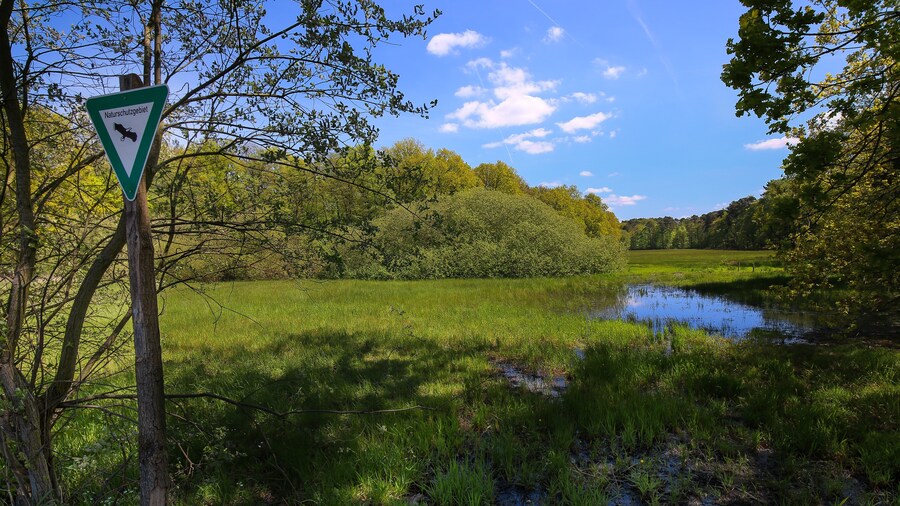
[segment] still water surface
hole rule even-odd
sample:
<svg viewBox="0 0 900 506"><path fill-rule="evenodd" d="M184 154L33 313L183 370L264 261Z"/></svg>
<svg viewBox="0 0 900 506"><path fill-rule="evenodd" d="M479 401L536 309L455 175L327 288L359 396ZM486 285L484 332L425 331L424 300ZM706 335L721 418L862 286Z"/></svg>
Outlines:
<svg viewBox="0 0 900 506"><path fill-rule="evenodd" d="M771 335L774 331L784 336L786 342L799 342L817 330L816 318L809 313L793 312L770 308L761 308L738 302L719 296L705 295L693 290L672 287L649 285L629 285L619 296L617 301L597 314L600 318L642 322L646 322L656 334L663 332L672 324L683 324L734 340L741 340L751 335Z"/></svg>

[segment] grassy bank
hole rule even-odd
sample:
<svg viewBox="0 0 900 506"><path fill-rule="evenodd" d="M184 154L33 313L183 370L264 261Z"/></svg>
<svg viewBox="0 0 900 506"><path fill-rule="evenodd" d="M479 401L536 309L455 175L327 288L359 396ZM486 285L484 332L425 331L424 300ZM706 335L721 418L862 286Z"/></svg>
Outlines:
<svg viewBox="0 0 900 506"><path fill-rule="evenodd" d="M259 282L209 285L201 293L180 289L166 295L162 320L168 393L211 392L239 401L243 406L202 398L169 401L171 452L179 502L186 504L316 503L320 504L391 503L481 504L537 498L543 503L592 504L629 499L652 504L697 501L883 503L897 502L900 471L900 355L896 350L847 344L778 346L757 342L732 343L686 328L675 328L663 336L652 336L645 325L593 319L592 313L619 295L625 282L724 283L776 278L782 274L766 252L631 252L632 269L617 275L566 279L421 281L417 282ZM110 407L108 411L80 411L56 443L63 453L80 457L64 461L67 486L76 498L91 499L105 488L133 495L134 447L122 451L117 441L133 438L134 427L114 414L131 414L127 408ZM386 411L392 412L341 415L333 411ZM267 406L283 416L257 410L250 405Z"/></svg>

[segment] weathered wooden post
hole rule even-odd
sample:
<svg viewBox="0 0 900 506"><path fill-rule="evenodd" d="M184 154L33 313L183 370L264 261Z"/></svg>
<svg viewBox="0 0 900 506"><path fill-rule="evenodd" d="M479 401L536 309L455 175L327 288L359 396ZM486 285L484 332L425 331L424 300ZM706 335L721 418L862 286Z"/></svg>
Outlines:
<svg viewBox="0 0 900 506"><path fill-rule="evenodd" d="M169 485L164 398L164 387L153 249L147 198L146 176L141 175L134 200L125 199L124 205L134 339L139 433L140 492L142 505L166 505ZM140 77L135 74L120 76L120 91L143 87ZM143 134L155 137L156 125L153 130Z"/></svg>
<svg viewBox="0 0 900 506"><path fill-rule="evenodd" d="M154 256L147 199L147 189L144 171L148 155L154 140L169 89L164 85L145 88L140 77L134 74L120 76L120 93L91 98L87 102L87 108L111 164L122 187L125 198L124 208L135 353L135 368L137 392L139 447L140 491L142 505L162 506L166 504L170 483L166 450L166 441L163 374L154 266Z"/></svg>

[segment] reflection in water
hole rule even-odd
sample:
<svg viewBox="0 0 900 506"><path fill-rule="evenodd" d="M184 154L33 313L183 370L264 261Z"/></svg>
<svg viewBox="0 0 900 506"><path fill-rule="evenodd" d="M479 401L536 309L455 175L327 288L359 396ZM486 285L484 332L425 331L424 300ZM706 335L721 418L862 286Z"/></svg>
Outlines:
<svg viewBox="0 0 900 506"><path fill-rule="evenodd" d="M671 287L648 285L633 285L627 287L616 302L596 315L602 318L647 322L655 334L664 332L671 323L681 323L735 340L746 338L754 331L774 331L788 337L787 342L798 342L817 328L812 314L759 308L736 302L720 297L703 295L695 291Z"/></svg>
<svg viewBox="0 0 900 506"><path fill-rule="evenodd" d="M513 388L522 388L533 393L538 393L556 398L560 397L562 393L566 390L568 383L567 379L563 376L557 376L547 377L536 374L530 374L510 363L504 362L498 362L496 365L501 375L505 377Z"/></svg>

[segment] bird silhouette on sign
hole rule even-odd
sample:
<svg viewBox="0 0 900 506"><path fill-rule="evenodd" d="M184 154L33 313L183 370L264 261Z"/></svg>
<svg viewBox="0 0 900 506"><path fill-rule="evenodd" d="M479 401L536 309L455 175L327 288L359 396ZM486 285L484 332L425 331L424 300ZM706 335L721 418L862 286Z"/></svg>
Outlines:
<svg viewBox="0 0 900 506"><path fill-rule="evenodd" d="M129 138L135 143L137 139L137 134L130 129L132 128L127 128L120 124L114 122L114 129L122 136L120 140L125 140L125 138Z"/></svg>

